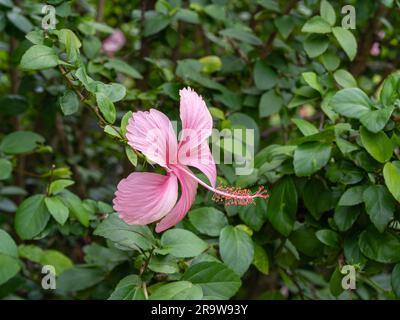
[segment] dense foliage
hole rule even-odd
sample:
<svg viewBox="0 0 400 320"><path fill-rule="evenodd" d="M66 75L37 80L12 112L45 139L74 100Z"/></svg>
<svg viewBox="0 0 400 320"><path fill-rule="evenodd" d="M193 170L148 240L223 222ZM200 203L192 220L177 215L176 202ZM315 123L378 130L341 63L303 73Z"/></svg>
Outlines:
<svg viewBox="0 0 400 320"><path fill-rule="evenodd" d="M42 30L43 4L32 0L0 0L0 297L35 299L220 299L239 298L262 299L393 299L400 296L400 262L400 75L395 73L400 62L398 2L391 0L320 1L316 0L239 0L77 1L49 0L56 13L56 29ZM127 225L113 212L112 199L118 181L134 170L161 172L159 167L150 165L142 155L128 146L125 136L127 121L134 111L157 108L173 119L179 119L179 89L189 85L205 98L217 129L255 129L254 171L250 175L236 176L233 164L218 164L218 183L251 188L264 184L271 192L270 200L257 199L256 204L240 207L216 204L206 190L200 188L190 212L179 225L160 234L154 233L154 226ZM42 265L54 265L57 275L56 290L42 290ZM344 291L341 284L343 265L354 266L357 276L356 289ZM348 4L355 6L355 28L351 29L351 10L342 13L342 7ZM110 36L118 39L116 50L107 50L104 43ZM224 150L228 146L214 140Z"/></svg>

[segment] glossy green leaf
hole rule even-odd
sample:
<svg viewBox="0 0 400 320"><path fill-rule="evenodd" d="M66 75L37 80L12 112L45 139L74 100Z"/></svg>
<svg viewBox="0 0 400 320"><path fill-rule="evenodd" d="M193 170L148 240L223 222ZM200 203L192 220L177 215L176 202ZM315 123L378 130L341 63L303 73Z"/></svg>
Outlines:
<svg viewBox="0 0 400 320"><path fill-rule="evenodd" d="M381 233L373 227L369 227L369 228L361 233L359 240L359 244L361 252L367 257L375 261L383 263L395 263L400 261L400 241L399 237L391 233L387 232Z"/></svg>
<svg viewBox="0 0 400 320"><path fill-rule="evenodd" d="M197 209L191 210L188 215L189 219L192 224L200 233L215 237L219 235L222 228L223 228L229 223L224 213L212 207L203 207Z"/></svg>
<svg viewBox="0 0 400 320"><path fill-rule="evenodd" d="M397 161L389 163L386 163L384 167L383 172L385 183L387 187L395 199L399 202L400 202L400 163Z"/></svg>
<svg viewBox="0 0 400 320"><path fill-rule="evenodd" d="M333 110L340 114L349 118L353 118L360 119L364 115L370 112L373 106L371 101L368 97L364 92L357 88L348 88L341 90L334 95L330 101L330 106L332 106Z"/></svg>
<svg viewBox="0 0 400 320"><path fill-rule="evenodd" d="M150 297L151 300L198 300L202 299L203 295L201 286L192 284L191 282L185 281L178 281L163 285L155 290Z"/></svg>
<svg viewBox="0 0 400 320"><path fill-rule="evenodd" d="M8 154L18 154L27 153L32 151L38 147L38 145L44 142L44 138L40 135L36 133L28 131L17 131L9 134L2 139L0 145L0 150Z"/></svg>
<svg viewBox="0 0 400 320"><path fill-rule="evenodd" d="M332 32L342 48L346 53L350 60L354 59L357 53L357 43L356 39L352 33L348 30L342 27L334 27L333 29L332 27Z"/></svg>
<svg viewBox="0 0 400 320"><path fill-rule="evenodd" d="M193 257L198 255L207 249L207 244L201 239L191 232L186 230L180 229L171 229L163 233L161 239L161 244L164 250L174 256L180 258L189 257Z"/></svg>
<svg viewBox="0 0 400 320"><path fill-rule="evenodd" d="M24 200L20 205L17 210L15 218L15 227L16 231L20 238L24 240L31 239L38 235L45 228L50 217L49 212L44 202L45 196L39 194L30 197Z"/></svg>
<svg viewBox="0 0 400 320"><path fill-rule="evenodd" d="M297 148L294 154L294 161L293 163L295 172L297 176L307 176L312 174L316 172L326 165L330 158L331 154L331 148L329 145L323 144L316 142L310 142L301 145Z"/></svg>
<svg viewBox="0 0 400 320"><path fill-rule="evenodd" d="M240 277L234 272L222 263L216 262L203 262L190 266L184 274L182 279L201 286L204 295L204 299L229 299L237 292L241 284Z"/></svg>
<svg viewBox="0 0 400 320"><path fill-rule="evenodd" d="M59 64L59 60L55 50L49 47L42 45L34 45L26 51L22 57L20 64L20 67L25 70L38 70L50 68L57 66Z"/></svg>
<svg viewBox="0 0 400 320"><path fill-rule="evenodd" d="M379 231L382 232L384 231L388 223L393 219L396 203L394 199L385 186L379 185L374 185L369 187L364 191L363 195L363 199L365 203L365 208L371 220Z"/></svg>
<svg viewBox="0 0 400 320"><path fill-rule="evenodd" d="M379 162L384 163L390 159L392 155L393 151L393 146L391 141L384 132L373 133L367 130L361 126L360 131L361 140L365 148L370 155Z"/></svg>
<svg viewBox="0 0 400 320"><path fill-rule="evenodd" d="M288 236L292 230L294 225L297 209L297 193L296 188L293 181L291 177L284 177L272 190L272 191L268 206L267 217L275 229L279 231L282 235Z"/></svg>
<svg viewBox="0 0 400 320"><path fill-rule="evenodd" d="M219 242L220 252L223 261L233 270L240 275L244 274L249 267L252 261L254 256L254 252L253 243L250 237L244 231L237 227L229 226L225 226L221 231Z"/></svg>

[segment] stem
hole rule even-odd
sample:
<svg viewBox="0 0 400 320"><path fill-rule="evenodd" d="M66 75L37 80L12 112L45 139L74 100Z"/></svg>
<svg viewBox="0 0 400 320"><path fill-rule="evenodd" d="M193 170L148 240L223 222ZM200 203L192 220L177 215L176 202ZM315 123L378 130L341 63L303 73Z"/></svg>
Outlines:
<svg viewBox="0 0 400 320"><path fill-rule="evenodd" d="M147 270L148 266L153 254L154 250L154 248L152 248L149 253L149 255L145 261L145 262L142 267L140 271L139 276L141 277L146 270ZM148 298L147 285L145 281L143 281L142 286L143 290L146 300L148 300Z"/></svg>

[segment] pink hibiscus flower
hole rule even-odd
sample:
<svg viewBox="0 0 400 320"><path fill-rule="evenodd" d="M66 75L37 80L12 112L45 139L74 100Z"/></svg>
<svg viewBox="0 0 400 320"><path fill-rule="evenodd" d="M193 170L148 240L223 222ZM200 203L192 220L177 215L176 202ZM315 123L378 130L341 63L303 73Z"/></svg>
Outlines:
<svg viewBox="0 0 400 320"><path fill-rule="evenodd" d="M122 31L118 30L116 30L108 37L103 41L102 45L102 49L109 57L113 56L115 52L119 51L125 44L126 40L124 35Z"/></svg>
<svg viewBox="0 0 400 320"><path fill-rule="evenodd" d="M198 184L213 192L215 201L224 201L229 204L246 205L254 202L254 198L268 198L267 192L261 186L254 195L247 189L215 187L216 181L216 167L207 142L207 138L211 135L213 123L212 118L204 101L198 94L188 87L180 91L180 116L182 123L181 139L177 140L172 124L166 115L155 109L145 112L135 112L129 121L126 136L131 147L141 152L151 161L165 168L167 175L143 172L133 172L118 184L113 202L115 210L126 223L144 225L159 221L156 226L156 232L161 232L175 225L182 220L190 208L195 198ZM195 176L188 166L197 168L206 175L211 184L210 186ZM178 201L178 181L180 185L181 195Z"/></svg>

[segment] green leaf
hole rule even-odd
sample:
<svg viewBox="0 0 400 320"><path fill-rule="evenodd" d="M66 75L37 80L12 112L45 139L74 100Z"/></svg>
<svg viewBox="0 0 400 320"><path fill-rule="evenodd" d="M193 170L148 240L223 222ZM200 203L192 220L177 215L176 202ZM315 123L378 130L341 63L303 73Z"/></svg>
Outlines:
<svg viewBox="0 0 400 320"><path fill-rule="evenodd" d="M343 89L336 93L332 98L329 103L332 107L334 111L346 117L360 119L364 115L370 112L373 106L371 101L368 97L364 92L357 88L346 88L348 89Z"/></svg>
<svg viewBox="0 0 400 320"><path fill-rule="evenodd" d="M100 92L96 92L96 101L99 108L104 117L107 122L112 124L115 122L116 118L116 110L114 105L112 101L104 94Z"/></svg>
<svg viewBox="0 0 400 320"><path fill-rule="evenodd" d="M329 71L333 71L337 69L339 67L340 63L340 58L335 54L331 52L326 52L321 56L321 60L325 68Z"/></svg>
<svg viewBox="0 0 400 320"><path fill-rule="evenodd" d="M324 244L331 247L339 247L339 235L335 232L331 230L327 229L323 229L316 232L316 234L315 234L318 240L319 240Z"/></svg>
<svg viewBox="0 0 400 320"><path fill-rule="evenodd" d="M11 256L0 253L0 266L1 264L0 273L0 285L7 282L7 281L15 276L19 271L21 267L19 261L15 258Z"/></svg>
<svg viewBox="0 0 400 320"><path fill-rule="evenodd" d="M60 29L57 34L60 42L61 43L65 46L67 53L67 58L68 60L73 62L77 60L79 53L79 49L82 45L79 39L72 30L66 29Z"/></svg>
<svg viewBox="0 0 400 320"><path fill-rule="evenodd" d="M276 84L278 79L277 75L273 69L268 66L265 62L266 61L258 60L255 65L254 68L254 81L257 88L261 90L267 90L273 88Z"/></svg>
<svg viewBox="0 0 400 320"><path fill-rule="evenodd" d="M36 263L40 263L41 260L44 252L40 247L33 245L26 245L22 244L18 246L18 252L20 257L24 258Z"/></svg>
<svg viewBox="0 0 400 320"><path fill-rule="evenodd" d="M219 236L221 229L225 227L229 223L224 213L212 207L203 207L197 209L191 210L188 215L189 219L192 224L200 233L215 237Z"/></svg>
<svg viewBox="0 0 400 320"><path fill-rule="evenodd" d="M220 31L219 33L224 36L230 38L252 45L259 46L263 44L263 42L256 36L253 33L236 28L228 28Z"/></svg>
<svg viewBox="0 0 400 320"><path fill-rule="evenodd" d="M321 17L325 20L332 26L334 26L336 21L336 14L334 9L331 4L327 1L326 0L322 0L320 6L320 13Z"/></svg>
<svg viewBox="0 0 400 320"><path fill-rule="evenodd" d="M380 92L380 100L384 106L388 107L393 106L393 104L399 99L400 93L399 95L400 83L400 77L398 73L397 72L387 77L389 78L386 78L382 86L382 90Z"/></svg>
<svg viewBox="0 0 400 320"><path fill-rule="evenodd" d="M117 72L124 74L133 78L134 79L143 79L143 76L134 68L123 60L117 59L113 58L115 59L110 59L105 65L106 68L114 69Z"/></svg>
<svg viewBox="0 0 400 320"><path fill-rule="evenodd" d="M354 223L360 215L360 211L359 207L351 206L342 206L338 205L335 210L334 215L334 219L335 223L338 228L338 230L343 232L349 230Z"/></svg>
<svg viewBox="0 0 400 320"><path fill-rule="evenodd" d="M5 231L1 229L0 230L0 254L6 255L11 257L18 258L18 250L16 245L14 241L10 235Z"/></svg>
<svg viewBox="0 0 400 320"><path fill-rule="evenodd" d="M191 232L186 230L180 229L171 229L164 232L161 238L161 244L163 248L164 252L170 253L172 255L179 258L194 257L198 255L208 248L208 244Z"/></svg>
<svg viewBox="0 0 400 320"><path fill-rule="evenodd" d="M259 112L260 118L268 117L269 116L275 113L278 113L284 104L283 100L280 96L276 94L274 90L270 90L270 91L265 92L261 97L259 104Z"/></svg>
<svg viewBox="0 0 400 320"><path fill-rule="evenodd" d="M333 204L334 200L332 196L332 191L328 188L324 182L319 179L310 179L305 185L303 191L303 201L306 207L315 219L319 220L323 213L333 208ZM315 194L319 195L316 199Z"/></svg>
<svg viewBox="0 0 400 320"><path fill-rule="evenodd" d="M337 267L332 274L329 284L329 288L331 293L336 297L340 295L344 290L342 284L342 280L344 276L340 271L338 267Z"/></svg>
<svg viewBox="0 0 400 320"><path fill-rule="evenodd" d="M23 113L28 109L29 105L27 100L26 97L18 95L10 94L8 95L3 95L0 99L0 113L5 115L14 116Z"/></svg>
<svg viewBox="0 0 400 320"><path fill-rule="evenodd" d="M304 136L307 136L315 134L319 132L319 131L314 125L307 121L303 119L298 118L294 118L290 120L294 123Z"/></svg>
<svg viewBox="0 0 400 320"><path fill-rule="evenodd" d="M375 261L383 263L396 263L400 261L400 241L398 237L388 232L381 233L373 227L369 227L369 228L361 233L359 240L359 246L362 253L367 257Z"/></svg>
<svg viewBox="0 0 400 320"><path fill-rule="evenodd" d="M39 144L44 142L44 138L40 135L33 132L27 131L17 131L12 133L11 133L4 137L0 144L0 148L4 153L11 154L16 154L27 153L32 151L37 148Z"/></svg>
<svg viewBox="0 0 400 320"><path fill-rule="evenodd" d="M104 270L104 271L109 272L113 270L116 266L129 259L129 256L125 253L127 252L117 249L117 245L113 246L110 242L110 247L105 247L98 244L93 241L90 245L86 245L83 249L85 255L84 259L86 263L97 266Z"/></svg>
<svg viewBox="0 0 400 320"><path fill-rule="evenodd" d="M327 169L326 176L330 181L335 183L339 182L347 185L350 184L355 184L361 181L364 177L364 173L354 165L350 162L346 161L340 161L340 162L329 165Z"/></svg>
<svg viewBox="0 0 400 320"><path fill-rule="evenodd" d="M39 195L39 194L30 197L24 200L20 205L17 210L15 218L15 228L17 233L21 239L26 240L31 239L38 235L45 228L50 217L49 211L48 211L44 201L45 197L44 195Z"/></svg>
<svg viewBox="0 0 400 320"><path fill-rule="evenodd" d="M277 12L277 13L281 12L279 5L276 0L256 0L257 4L261 5L261 6L270 11Z"/></svg>
<svg viewBox="0 0 400 320"><path fill-rule="evenodd" d="M355 233L351 233L345 238L344 245L344 254L346 261L350 264L359 264L360 266L365 265L367 259L361 252L359 246L359 234Z"/></svg>
<svg viewBox="0 0 400 320"><path fill-rule="evenodd" d="M133 166L137 166L138 157L134 150L130 146L126 146L125 149L125 151L129 161L130 161Z"/></svg>
<svg viewBox="0 0 400 320"><path fill-rule="evenodd" d="M210 107L209 110L213 118L221 120L225 120L225 116L224 111L221 110L221 109L213 107Z"/></svg>
<svg viewBox="0 0 400 320"><path fill-rule="evenodd" d="M222 66L222 64L221 59L217 56L213 56L215 55L211 56L206 56L199 59L197 60L203 65L202 70L202 72L209 74L213 73L220 70Z"/></svg>
<svg viewBox="0 0 400 320"><path fill-rule="evenodd" d="M400 162L396 161L394 162L390 162L385 164L383 171L383 172L385 183L387 187L395 199L399 202L400 202Z"/></svg>
<svg viewBox="0 0 400 320"><path fill-rule="evenodd" d="M353 76L347 71L343 69L338 69L333 75L335 80L338 84L344 88L355 88L357 87L357 83Z"/></svg>
<svg viewBox="0 0 400 320"><path fill-rule="evenodd" d="M78 97L76 93L72 91L68 90L59 98L59 103L62 111L64 115L70 115L75 113L78 111L80 102Z"/></svg>
<svg viewBox="0 0 400 320"><path fill-rule="evenodd" d="M348 57L352 60L354 59L357 53L357 42L353 34L348 30L341 27L335 27L331 29L333 33L342 48L346 53Z"/></svg>
<svg viewBox="0 0 400 320"><path fill-rule="evenodd" d="M53 217L59 224L64 225L64 224L68 218L69 214L69 209L68 209L60 198L56 196L57 197L46 197L45 199L45 203L48 210Z"/></svg>
<svg viewBox="0 0 400 320"><path fill-rule="evenodd" d="M170 23L172 19L168 16L162 14L158 14L156 15L147 17L145 20L143 36L146 37L153 35L161 31L167 27Z"/></svg>
<svg viewBox="0 0 400 320"><path fill-rule="evenodd" d="M26 17L15 10L11 10L13 11L7 11L7 17L13 25L21 31L25 33L29 32L33 29L33 25L32 24Z"/></svg>
<svg viewBox="0 0 400 320"><path fill-rule="evenodd" d="M367 151L373 158L382 163L384 163L390 159L392 155L393 151L393 146L391 141L384 132L372 133L361 126L360 131L361 140L363 145Z"/></svg>
<svg viewBox="0 0 400 320"><path fill-rule="evenodd" d="M59 179L52 182L51 183L49 187L49 194L53 194L54 195L59 193L64 189L74 184L75 182L71 180L65 179Z"/></svg>
<svg viewBox="0 0 400 320"><path fill-rule="evenodd" d="M74 292L80 291L91 287L102 281L104 278L104 272L100 269L92 266L82 265L78 265L63 272L57 279L57 286L56 293L64 295Z"/></svg>
<svg viewBox="0 0 400 320"><path fill-rule="evenodd" d="M42 255L41 258L40 263L43 265L52 265L55 269L57 277L58 276L65 272L67 270L73 267L73 263L70 259L60 252L56 250L45 250Z"/></svg>
<svg viewBox="0 0 400 320"><path fill-rule="evenodd" d="M194 11L189 9L179 8L178 11L175 16L176 19L189 23L198 24L200 23L200 21L198 13Z"/></svg>
<svg viewBox="0 0 400 320"><path fill-rule="evenodd" d="M12 171L12 163L9 161L5 159L0 159L0 180L4 180L8 179L11 175Z"/></svg>
<svg viewBox="0 0 400 320"><path fill-rule="evenodd" d="M329 40L325 35L317 34L310 34L305 40L303 44L305 50L307 54L310 58L314 58L319 56L325 52L329 46Z"/></svg>
<svg viewBox="0 0 400 320"><path fill-rule="evenodd" d="M185 281L178 281L163 285L155 290L150 296L150 300L200 300L203 298L203 294L201 286L192 284L191 282Z"/></svg>
<svg viewBox="0 0 400 320"><path fill-rule="evenodd" d="M268 273L269 275L269 261L268 256L263 247L255 243L254 246L254 254L253 263L256 268L262 273L267 275Z"/></svg>
<svg viewBox="0 0 400 320"><path fill-rule="evenodd" d="M248 226L255 231L259 231L262 227L266 221L267 217L267 204L265 199L260 198L256 198L254 204L255 205L242 206L238 207L238 212L241 220ZM249 177L247 176L239 176L236 182L237 186L239 181L240 177ZM257 172L256 168L254 171Z"/></svg>
<svg viewBox="0 0 400 320"><path fill-rule="evenodd" d="M315 16L306 22L301 31L307 33L323 33L321 34L330 33L331 31L331 27L329 23L324 19L320 16Z"/></svg>
<svg viewBox="0 0 400 320"><path fill-rule="evenodd" d="M58 65L59 61L58 57L56 53L52 48L42 45L34 45L27 50L24 54L21 59L20 65L21 69L26 70L38 70L50 68L54 67Z"/></svg>
<svg viewBox="0 0 400 320"><path fill-rule="evenodd" d="M125 86L118 83L106 84L97 81L95 90L96 96L96 98L98 93L99 93L108 97L108 98L112 103L117 102L121 100L125 97L126 93L126 89Z"/></svg>
<svg viewBox="0 0 400 320"><path fill-rule="evenodd" d="M269 201L267 213L267 217L275 229L285 236L287 237L292 230L296 219L297 205L297 193L296 188L293 181L291 177L287 176L281 180L272 190L271 196Z"/></svg>
<svg viewBox="0 0 400 320"><path fill-rule="evenodd" d="M324 91L319 81L316 73L312 72L306 72L302 73L302 76L305 81L309 86L317 91L322 94L324 93Z"/></svg>
<svg viewBox="0 0 400 320"><path fill-rule="evenodd" d="M145 296L141 287L141 282L140 278L136 275L130 275L120 280L114 291L108 299L109 300L145 300Z"/></svg>
<svg viewBox="0 0 400 320"><path fill-rule="evenodd" d="M363 193L366 188L365 186L361 185L362 186L358 186L352 187L346 190L342 195L340 199L338 204L341 206L353 206L359 204L363 202Z"/></svg>
<svg viewBox="0 0 400 320"><path fill-rule="evenodd" d="M293 163L295 172L297 176L308 176L316 172L326 165L330 159L331 153L331 146L324 144L316 142L310 142L299 145L294 154L294 159Z"/></svg>
<svg viewBox="0 0 400 320"><path fill-rule="evenodd" d="M120 219L116 213L112 214L105 220L95 229L94 234L108 239L122 246L133 249L138 250L138 248L145 250L149 250L154 243L154 239L153 235L150 230L147 226L133 225L129 225Z"/></svg>
<svg viewBox="0 0 400 320"><path fill-rule="evenodd" d="M83 226L88 227L89 225L89 214L88 210L84 207L80 198L66 189L64 189L61 193L62 199L64 203L68 208L70 212Z"/></svg>
<svg viewBox="0 0 400 320"><path fill-rule="evenodd" d="M391 277L391 283L392 289L395 294L399 299L400 297L400 264L397 264L393 269Z"/></svg>
<svg viewBox="0 0 400 320"><path fill-rule="evenodd" d="M204 299L212 300L217 299L229 299L237 292L241 285L240 277L234 272L223 264L218 262L201 262L189 267L183 275L182 279L201 286L204 294Z"/></svg>
<svg viewBox="0 0 400 320"><path fill-rule="evenodd" d="M360 121L365 128L374 133L377 133L381 131L385 127L391 116L394 109L393 105L382 109L371 111L367 113L360 117Z"/></svg>
<svg viewBox="0 0 400 320"><path fill-rule="evenodd" d="M300 227L292 232L290 236L290 240L297 249L302 253L310 257L317 257L321 256L324 247L322 243L316 238L314 229L301 225Z"/></svg>
<svg viewBox="0 0 400 320"><path fill-rule="evenodd" d="M13 0L0 0L0 5L4 6L8 8L12 8L14 5L12 1Z"/></svg>
<svg viewBox="0 0 400 320"><path fill-rule="evenodd" d="M292 32L295 26L294 20L292 16L288 15L284 15L286 16L283 16L276 18L273 20L276 27L284 39L287 39L288 37Z"/></svg>
<svg viewBox="0 0 400 320"><path fill-rule="evenodd" d="M379 231L382 232L384 231L388 223L393 219L396 203L392 196L388 191L385 186L379 185L374 185L369 187L365 190L363 194L363 198L365 205L366 211L370 217L371 220Z"/></svg>
<svg viewBox="0 0 400 320"><path fill-rule="evenodd" d="M227 265L233 270L240 275L242 275L246 272L253 260L254 252L253 243L250 237L242 230L236 227L230 226L225 226L221 231L219 242L220 252L223 261Z"/></svg>
<svg viewBox="0 0 400 320"><path fill-rule="evenodd" d="M170 274L179 273L179 268L175 258L173 256L169 255L165 256L153 255L149 263L148 268L153 271L159 273Z"/></svg>
<svg viewBox="0 0 400 320"><path fill-rule="evenodd" d="M104 132L108 134L113 137L120 138L120 135L119 128L115 127L111 125L106 125L104 128Z"/></svg>
<svg viewBox="0 0 400 320"><path fill-rule="evenodd" d="M122 135L125 136L127 132L127 126L129 121L132 117L133 113L132 111L127 111L123 117L122 116L121 123L121 127L120 125Z"/></svg>

